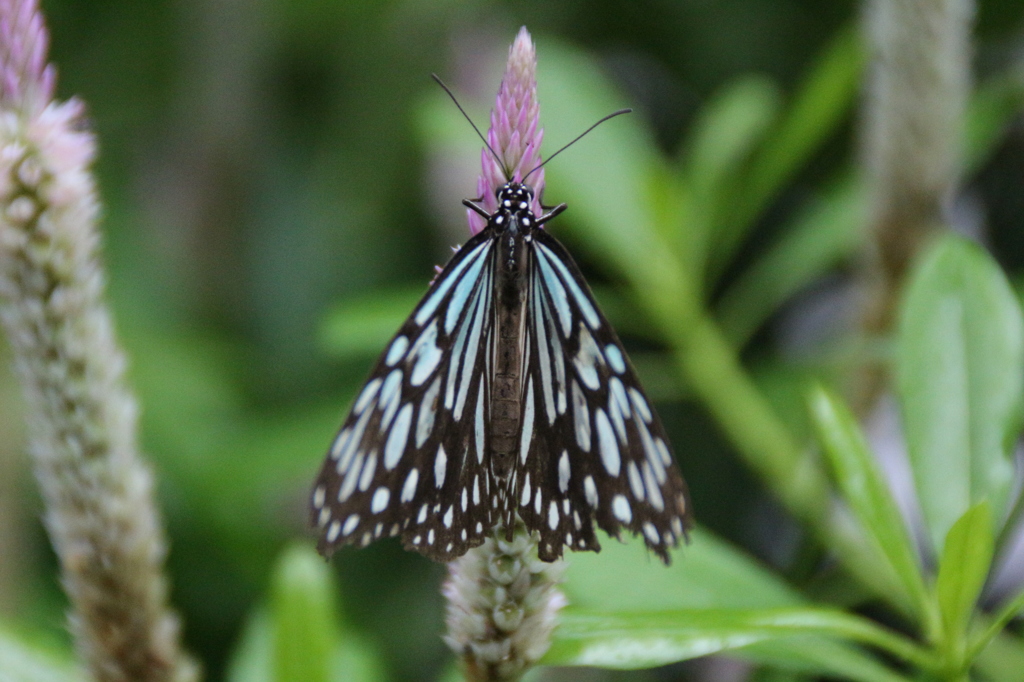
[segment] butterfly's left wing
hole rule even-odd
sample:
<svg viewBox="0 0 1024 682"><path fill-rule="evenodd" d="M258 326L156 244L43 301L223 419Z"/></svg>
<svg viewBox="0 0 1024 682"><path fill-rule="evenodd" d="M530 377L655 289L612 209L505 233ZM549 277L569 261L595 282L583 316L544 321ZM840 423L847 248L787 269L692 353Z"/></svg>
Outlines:
<svg viewBox="0 0 1024 682"><path fill-rule="evenodd" d="M543 229L533 231L528 277L522 443L515 492L519 513L528 527L540 532L539 558L550 561L562 555L563 545L575 550L600 550L593 523L616 538L623 528L643 537L648 547L668 563L668 550L679 543L690 524L688 495L660 421L646 397L618 337L598 308L589 289L567 251Z"/></svg>
<svg viewBox="0 0 1024 682"><path fill-rule="evenodd" d="M366 544L379 537L401 535L405 546L438 561L448 561L481 544L493 525L494 493L486 464L489 418L488 394L490 357L493 344L493 276L496 249L488 231L471 239L450 261L380 357L330 448L312 493L311 520L321 531L319 550L327 555L345 543Z"/></svg>

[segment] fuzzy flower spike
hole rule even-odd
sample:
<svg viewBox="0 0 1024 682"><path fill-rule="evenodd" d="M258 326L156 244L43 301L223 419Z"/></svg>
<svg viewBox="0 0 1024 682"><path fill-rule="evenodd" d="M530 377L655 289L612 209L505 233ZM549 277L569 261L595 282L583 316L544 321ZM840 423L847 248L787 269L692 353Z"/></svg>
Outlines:
<svg viewBox="0 0 1024 682"><path fill-rule="evenodd" d="M481 205L490 213L497 209L496 190L510 180L521 182L524 176L542 163L540 149L543 138L543 130L539 125L539 108L536 89L536 56L535 47L528 31L522 26L510 49L505 73L491 114L487 142L502 160L500 165L489 149L483 148L481 152L482 172L477 184L477 196L482 198ZM539 199L544 189L544 168L531 174L529 184L534 191L534 201L531 210L538 216L543 213ZM486 220L474 211L467 211L471 233L475 235L486 227Z"/></svg>
<svg viewBox="0 0 1024 682"><path fill-rule="evenodd" d="M166 547L152 495L153 480L136 447L137 406L124 378L126 361L114 337L112 318L103 300L104 278L98 259L97 198L89 167L95 155L95 141L84 128L80 101L53 102L55 72L47 62L47 34L37 0L0 0L0 321L11 343L16 371L26 397L30 452L45 505L45 523L61 566L63 585L70 601L70 625L81 661L97 682L185 682L197 678L197 667L180 651L178 618L167 606L167 585L162 570Z"/></svg>
<svg viewBox="0 0 1024 682"><path fill-rule="evenodd" d="M518 521L511 541L506 540L506 529L497 525L493 536L449 565L449 577L443 589L448 602L446 641L458 656L469 681L516 680L548 650L559 610L567 602L557 587L564 569L563 561L544 563L537 557L537 539ZM483 172L477 183L483 205L490 213L497 209L495 191L510 180L519 182L542 162L539 151L542 138L536 94L536 55L532 40L524 26L510 49L507 66L493 112L487 142L502 160L503 169L488 149L482 151ZM539 197L544 185L544 171L540 168L529 177L534 193L533 213L540 215ZM483 218L471 210L469 216L471 233L476 234L487 225Z"/></svg>

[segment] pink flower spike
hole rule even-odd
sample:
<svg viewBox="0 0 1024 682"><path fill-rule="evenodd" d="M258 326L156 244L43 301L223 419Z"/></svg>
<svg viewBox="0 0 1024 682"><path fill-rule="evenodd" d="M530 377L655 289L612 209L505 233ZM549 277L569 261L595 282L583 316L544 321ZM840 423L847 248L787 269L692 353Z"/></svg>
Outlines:
<svg viewBox="0 0 1024 682"><path fill-rule="evenodd" d="M53 67L47 63L48 37L38 5L38 0L0 0L0 104L4 109L18 111L30 115L38 113L53 99L55 77Z"/></svg>
<svg viewBox="0 0 1024 682"><path fill-rule="evenodd" d="M536 51L527 28L522 27L510 49L506 69L491 115L487 139L488 143L501 159L501 165L486 148L482 154L482 172L477 185L478 196L482 198L482 205L489 213L497 209L495 191L509 180L519 181L541 163L540 148L544 130L539 125L539 107L536 94ZM544 187L544 169L531 174L529 184L534 190L533 212L539 216L542 211L539 199ZM486 227L485 218L468 209L470 232L475 235Z"/></svg>

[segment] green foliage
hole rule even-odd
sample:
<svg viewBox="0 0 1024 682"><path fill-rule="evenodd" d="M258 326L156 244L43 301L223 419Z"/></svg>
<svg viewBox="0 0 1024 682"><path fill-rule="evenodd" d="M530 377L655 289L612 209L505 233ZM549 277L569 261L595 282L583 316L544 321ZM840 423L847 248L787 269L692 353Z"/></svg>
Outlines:
<svg viewBox="0 0 1024 682"><path fill-rule="evenodd" d="M40 643L0 624L0 679L4 682L84 682L85 678L75 667L69 654L57 647Z"/></svg>
<svg viewBox="0 0 1024 682"><path fill-rule="evenodd" d="M277 564L271 587L271 607L258 609L250 616L227 675L228 682L376 682L385 678L373 649L359 635L346 627L338 614L334 584L325 562L309 547L295 544L284 551Z"/></svg>
<svg viewBox="0 0 1024 682"><path fill-rule="evenodd" d="M931 539L939 552L948 529L968 508L988 498L995 518L1002 519L1013 479L1012 446L1019 430L1024 372L1024 325L1018 301L1000 269L980 248L950 236L930 248L910 281L900 322L897 371L908 449Z"/></svg>

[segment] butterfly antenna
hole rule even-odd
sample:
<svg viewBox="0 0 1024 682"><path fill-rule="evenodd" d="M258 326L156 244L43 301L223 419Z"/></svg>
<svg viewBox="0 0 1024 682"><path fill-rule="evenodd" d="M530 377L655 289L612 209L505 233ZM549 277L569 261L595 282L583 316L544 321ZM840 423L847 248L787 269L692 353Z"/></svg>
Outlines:
<svg viewBox="0 0 1024 682"><path fill-rule="evenodd" d="M462 114L472 127L485 146L490 152L508 179L510 173L499 156L489 144L487 140L463 108L453 93L437 74L431 74L432 77L448 95Z"/></svg>
<svg viewBox="0 0 1024 682"><path fill-rule="evenodd" d="M632 109L628 108L624 108L605 116L593 124L582 133L559 149L555 152L543 162L527 173L523 178L524 184L526 179L535 172L543 167L560 153L577 142L597 127L610 119L623 114L631 113Z"/></svg>

